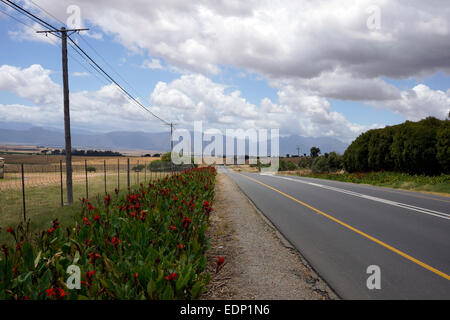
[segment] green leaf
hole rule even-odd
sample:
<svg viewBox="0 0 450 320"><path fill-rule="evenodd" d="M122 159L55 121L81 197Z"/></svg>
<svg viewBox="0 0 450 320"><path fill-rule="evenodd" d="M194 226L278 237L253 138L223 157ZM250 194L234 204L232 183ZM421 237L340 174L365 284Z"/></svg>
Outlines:
<svg viewBox="0 0 450 320"><path fill-rule="evenodd" d="M37 268L38 265L41 257L42 251L39 251L39 252L35 260L34 261L34 268Z"/></svg>
<svg viewBox="0 0 450 320"><path fill-rule="evenodd" d="M202 281L197 281L192 288L191 292L193 300L194 299L198 299L200 296L202 292Z"/></svg>
<svg viewBox="0 0 450 320"><path fill-rule="evenodd" d="M80 254L78 250L75 252L75 255L73 260L73 264L76 265L80 258Z"/></svg>
<svg viewBox="0 0 450 320"><path fill-rule="evenodd" d="M24 243L22 247L22 249L24 261L25 266L29 269L33 269L34 265L34 256L33 249L29 243Z"/></svg>

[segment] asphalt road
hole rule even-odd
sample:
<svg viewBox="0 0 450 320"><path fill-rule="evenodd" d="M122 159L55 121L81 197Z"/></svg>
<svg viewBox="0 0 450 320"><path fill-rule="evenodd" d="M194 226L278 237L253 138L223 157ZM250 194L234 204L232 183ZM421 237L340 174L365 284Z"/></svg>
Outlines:
<svg viewBox="0 0 450 320"><path fill-rule="evenodd" d="M227 169L222 169L234 180L241 189L290 242L294 245L320 275L336 292L342 299L450 299L450 198L421 193L316 179L303 178L290 176L274 176L246 173L237 173ZM374 264L380 268L381 289L368 289L367 280L373 271L369 274L366 269Z"/></svg>

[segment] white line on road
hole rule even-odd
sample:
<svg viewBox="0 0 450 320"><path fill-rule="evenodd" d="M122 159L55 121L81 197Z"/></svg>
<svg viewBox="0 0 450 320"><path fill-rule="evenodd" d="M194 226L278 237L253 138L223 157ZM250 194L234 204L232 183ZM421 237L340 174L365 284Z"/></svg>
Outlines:
<svg viewBox="0 0 450 320"><path fill-rule="evenodd" d="M273 177L305 184L330 190L350 195L366 199L383 203L415 211L444 219L450 220L450 214L443 213L441 212L419 207L411 205L393 201L380 198L359 193L347 190L329 186L301 180L291 178L272 175Z"/></svg>

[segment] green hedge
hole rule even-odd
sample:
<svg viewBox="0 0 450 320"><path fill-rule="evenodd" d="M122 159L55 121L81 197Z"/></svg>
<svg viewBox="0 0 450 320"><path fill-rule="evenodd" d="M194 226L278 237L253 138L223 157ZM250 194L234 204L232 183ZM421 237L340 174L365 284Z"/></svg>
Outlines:
<svg viewBox="0 0 450 320"><path fill-rule="evenodd" d="M382 129L370 130L359 136L348 148L344 154L344 163L345 169L349 172L357 172L378 171L382 170L403 172L411 174L423 174L434 175L442 173L450 173L450 121L430 117L418 122L412 122L408 121L402 124L394 126L389 126Z"/></svg>

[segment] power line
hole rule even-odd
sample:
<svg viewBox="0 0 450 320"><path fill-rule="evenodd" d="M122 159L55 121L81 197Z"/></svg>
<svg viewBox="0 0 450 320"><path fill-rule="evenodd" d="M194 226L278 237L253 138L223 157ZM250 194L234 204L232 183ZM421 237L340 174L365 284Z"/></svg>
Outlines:
<svg viewBox="0 0 450 320"><path fill-rule="evenodd" d="M61 23L64 27L66 24L52 14L44 8L35 3L34 1L30 0L29 0L32 4L42 11L44 12L50 17Z"/></svg>
<svg viewBox="0 0 450 320"><path fill-rule="evenodd" d="M82 54L86 57L93 63L96 68L93 68L101 74L107 77L107 79L116 85L121 91L124 94L133 101L136 105L140 107L162 122L166 125L170 125L170 123L158 116L146 107L138 100L134 97L125 89L114 79L87 54L69 35L68 38L72 44L76 46L80 50ZM50 33L57 32L60 30L52 25L41 19L27 10L19 6L13 2L9 0L0 0L2 2L24 15L50 30L47 31Z"/></svg>
<svg viewBox="0 0 450 320"><path fill-rule="evenodd" d="M77 44L71 37L68 37L69 40L97 67L106 77L116 85L129 97L133 100L142 108L167 125L171 124L167 121L161 118L144 106L136 99L115 80L102 68Z"/></svg>
<svg viewBox="0 0 450 320"><path fill-rule="evenodd" d="M40 24L46 28L56 31L58 29L38 17L32 13L9 0L0 0L2 2L20 13L25 15L36 22Z"/></svg>
<svg viewBox="0 0 450 320"><path fill-rule="evenodd" d="M111 64L109 64L107 60L94 48L82 34L78 33L79 38L90 48L94 51L97 56L100 57L105 64L123 81L127 84L134 94L140 96L144 99L144 95L143 95L130 84L125 78L121 76L121 74L117 72ZM61 23L62 25L67 27L66 23L65 23L50 12L33 1L29 0L32 4L40 10L46 13L48 16ZM72 45L70 46L75 50Z"/></svg>

